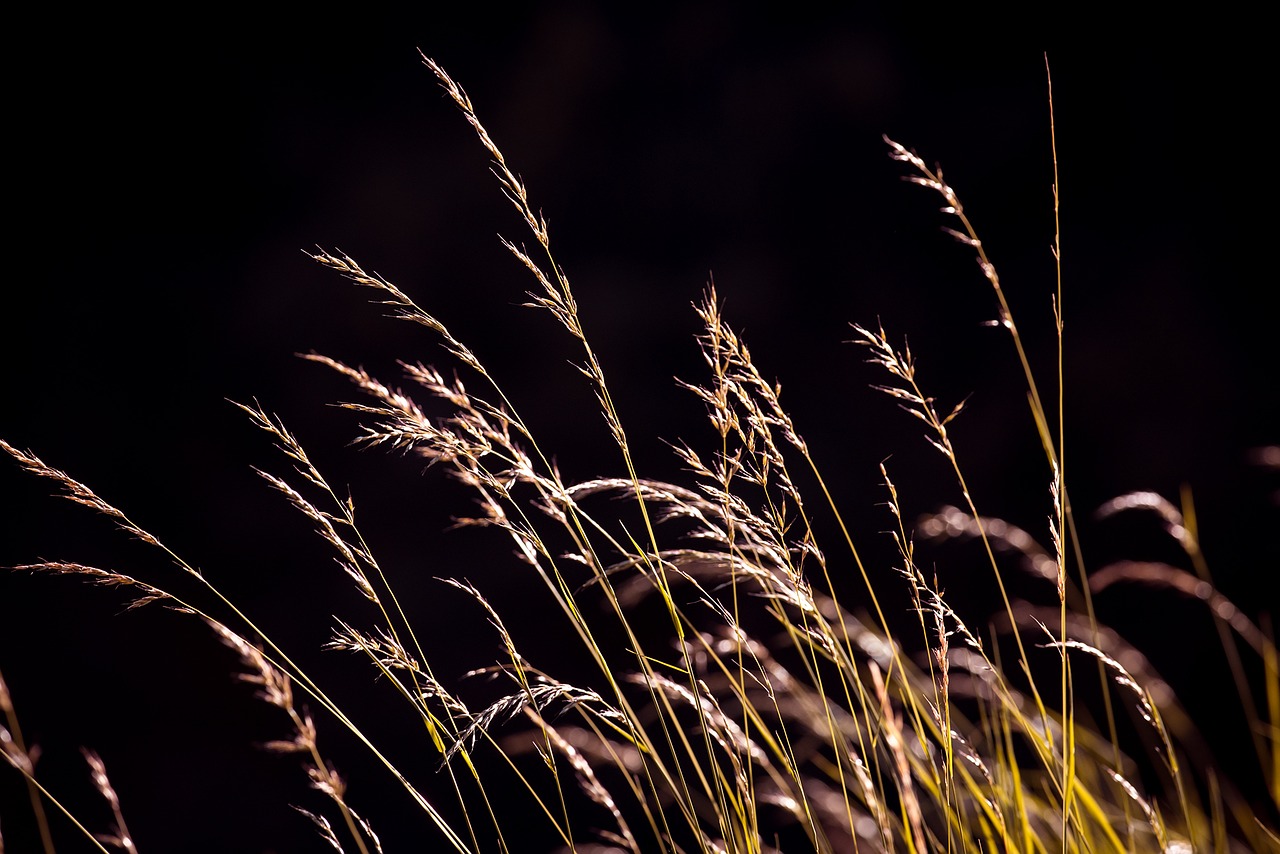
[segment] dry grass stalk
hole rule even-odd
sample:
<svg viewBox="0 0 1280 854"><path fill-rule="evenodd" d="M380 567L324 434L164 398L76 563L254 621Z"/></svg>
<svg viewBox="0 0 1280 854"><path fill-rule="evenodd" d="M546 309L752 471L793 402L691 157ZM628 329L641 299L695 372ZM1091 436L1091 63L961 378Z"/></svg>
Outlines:
<svg viewBox="0 0 1280 854"><path fill-rule="evenodd" d="M118 797L106 774L105 765L97 754L86 750L84 756L90 769L92 782L112 810L114 825L110 833L95 834L88 830L58 798L36 779L36 764L39 757L39 749L25 744L10 691L1 673L0 676L0 716L4 717L0 725L0 757L20 774L25 780L42 850L50 854L55 850L53 837L44 805L46 801L66 818L90 844L100 851L108 854L106 845L128 852L135 852L136 848L125 824ZM3 831L0 827L0 854L5 850Z"/></svg>
<svg viewBox="0 0 1280 854"><path fill-rule="evenodd" d="M105 764L97 753L87 749L82 751L91 771L92 779L95 787L110 807L113 817L113 827L109 833L97 835L97 839L105 845L109 845L126 852L136 852L137 849L129 832L121 808L119 798L107 775Z"/></svg>

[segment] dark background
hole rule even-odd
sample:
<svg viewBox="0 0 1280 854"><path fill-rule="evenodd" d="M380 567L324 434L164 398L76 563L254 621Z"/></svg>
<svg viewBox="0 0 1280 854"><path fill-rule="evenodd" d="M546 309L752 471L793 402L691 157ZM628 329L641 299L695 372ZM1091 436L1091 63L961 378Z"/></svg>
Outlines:
<svg viewBox="0 0 1280 854"><path fill-rule="evenodd" d="M384 319L361 293L299 251L334 246L394 281L474 347L531 421L570 479L623 473L584 380L565 363L578 354L549 317L518 307L531 283L496 238L529 239L487 172L486 154L415 54L419 46L453 73L545 213L645 474L681 476L662 439L710 442L698 405L672 378L701 379L691 304L711 275L766 375L773 376L877 570L892 585L878 464L887 458L909 514L959 500L955 484L912 420L866 386L883 379L846 340L850 321L909 336L926 387L945 406L974 395L953 432L979 508L1043 535L1048 483L1008 335L981 325L996 316L994 298L967 251L939 232L938 197L903 182L880 137L886 133L943 165L995 259L1039 370L1052 369L1052 167L1043 52L1052 62L1061 177L1067 344L1068 479L1095 567L1117 557L1176 559L1153 526L1118 532L1086 518L1106 498L1134 489L1194 494L1206 552L1222 591L1256 618L1276 599L1276 478L1250 463L1250 450L1276 441L1270 130L1263 129L1273 81L1252 38L1231 20L1197 20L1157 29L1068 22L1046 33L974 20L857 13L752 14L707 2L676 12L612 12L586 3L550 3L508 15L432 8L274 21L227 13L192 19L46 18L9 35L7 274L0 317L0 435L89 484L205 572L331 683L352 715L393 744L423 786L436 787L422 751L362 662L312 654L338 616L372 623L304 522L256 480L249 465L287 469L226 399L258 400L283 416L334 483L350 485L369 536L449 677L496 660L499 649L480 612L429 578L465 575L492 596L538 655L540 593L499 537L442 531L469 503L464 491L410 459L345 447L356 424L326 404L355 397L343 381L291 355L315 349L395 380L395 359L447 362L426 331ZM324 808L294 762L254 747L285 734L285 722L230 678L238 665L196 622L155 608L120 616L122 597L66 579L0 573L0 665L48 781L93 828L107 826L77 751L82 744L103 753L141 851L324 851L292 804ZM1234 702L1203 609L1151 591L1099 604L1181 690L1246 790L1258 790ZM163 586L190 589L161 559L10 465L0 464L0 565L61 558L119 569ZM431 829L338 728L322 726L321 737L390 850L431 850ZM0 829L17 852L31 822L21 786L0 773ZM970 555L939 553L939 577L960 595L978 583ZM993 600L973 595L977 625ZM54 817L69 852L82 844Z"/></svg>

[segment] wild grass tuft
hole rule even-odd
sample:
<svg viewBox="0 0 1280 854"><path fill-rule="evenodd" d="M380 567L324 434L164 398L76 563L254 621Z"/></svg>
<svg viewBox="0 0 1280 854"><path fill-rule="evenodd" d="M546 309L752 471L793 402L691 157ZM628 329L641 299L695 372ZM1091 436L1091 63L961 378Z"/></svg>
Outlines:
<svg viewBox="0 0 1280 854"><path fill-rule="evenodd" d="M316 353L304 357L352 382L360 445L396 450L442 470L470 490L477 510L457 524L493 530L548 595L538 628L588 664L566 682L559 660L533 660L482 587L464 578L445 578L449 608L467 609L490 628L496 662L472 673L456 673L448 650L431 649L397 593L410 583L378 560L351 499L333 487L281 419L257 401L236 404L280 454L280 468L260 477L307 520L366 607L336 618L328 650L359 656L380 677L375 690L391 714L417 720L418 744L386 743L375 720L358 719L219 584L86 485L25 450L0 442L18 465L166 556L193 587L70 562L34 562L14 570L72 575L125 590L131 608L158 605L201 620L240 659L243 679L288 720L287 733L265 747L297 758L328 809L299 809L334 850L524 851L533 846L580 852L954 852L1258 851L1276 843L1276 832L1229 779L1221 777L1174 690L1115 629L1098 623L1091 598L1118 583L1160 588L1203 601L1219 627L1273 806L1280 805L1280 699L1274 638L1216 590L1185 514L1160 496L1137 492L1104 505L1099 515L1155 513L1196 572L1153 561L1091 566L1077 531L1067 479L1061 368L1063 285L1052 294L1059 368L1047 385L1035 375L996 268L953 186L910 147L885 139L908 180L940 195L953 237L972 250L1022 372L1044 457L1028 469L1044 486L1044 527L1033 533L981 514L969 488L971 462L949 428L965 409L930 397L928 372L884 326L852 325L854 339L883 374L878 390L896 400L945 463L963 501L916 520L892 478L893 460L881 465L888 531L897 553L895 584L877 583L858 546L869 535L848 525L802 432L709 287L695 306L705 375L681 382L705 406L712 442L673 445L688 478L677 484L645 477L545 220L463 90L437 63L423 58L492 158L493 172L533 243L501 242L532 278L527 305L552 317L575 344L578 372L594 394L618 475L568 482L515 402L479 356L404 290L337 250L318 248L310 257L372 293L374 301L438 339L454 362L450 369L404 362L402 382L431 405L353 365ZM378 803L360 799L321 746L340 737L358 742L422 814L423 838L379 839ZM917 540L979 542L999 596L983 625L962 614L917 553ZM0 747L8 764L26 779L46 850L52 850L48 826L72 814L42 783L4 683L0 682ZM136 850L102 760L87 752L89 773L115 819L104 835L76 825L98 850ZM1033 605L1010 592L1011 555L1050 593L1054 606ZM514 818L512 788L530 809Z"/></svg>

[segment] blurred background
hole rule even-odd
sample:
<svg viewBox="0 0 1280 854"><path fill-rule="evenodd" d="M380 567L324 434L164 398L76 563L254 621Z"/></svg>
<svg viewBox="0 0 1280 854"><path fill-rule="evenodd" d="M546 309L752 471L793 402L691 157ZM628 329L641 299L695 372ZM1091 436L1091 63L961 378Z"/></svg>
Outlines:
<svg viewBox="0 0 1280 854"><path fill-rule="evenodd" d="M398 383L396 359L450 365L427 331L387 319L369 297L302 254L320 244L379 271L470 343L527 417L569 480L624 473L588 386L568 363L579 355L549 316L520 307L533 282L497 241L530 239L487 170L487 156L416 51L437 58L464 88L544 214L645 474L683 476L665 440L707 448L713 437L697 401L673 379L702 380L692 307L711 277L763 373L782 382L784 399L884 583L896 584L878 464L886 460L909 516L961 500L946 466L912 419L867 386L884 379L850 343L850 322L909 337L923 384L943 410L970 396L953 432L977 504L1047 543L1048 473L1005 331L983 325L997 316L993 295L971 253L942 233L936 194L903 182L904 165L891 162L882 134L944 167L998 268L1044 387L1053 388L1053 168L1044 51L1052 66L1059 157L1066 355L1067 480L1085 537L1086 557L1097 567L1121 557L1186 563L1152 524L1094 524L1090 512L1116 494L1147 490L1194 498L1204 549L1221 591L1255 618L1274 608L1278 567L1276 476L1256 464L1254 449L1279 441L1265 106L1272 100L1259 39L1233 20L1020 28L1015 20L928 19L913 13L741 11L734 3L692 3L678 11L623 11L604 4L548 2L499 18L491 9L395 4L349 16L281 19L221 9L166 20L115 10L34 21L11 34L8 68L7 282L0 311L0 436L94 487L215 581L336 688L348 710L396 746L421 735L381 709L396 701L361 660L314 652L333 626L333 616L373 625L309 526L254 475L251 466L287 473L287 464L227 400L252 401L280 414L335 484L348 485L375 550L451 676L495 662L501 650L480 611L431 578L466 576L505 610L536 660L547 602L502 538L484 532L446 532L453 516L470 513L470 496L418 460L349 447L356 421L328 404L357 396L345 383L293 354L317 350ZM324 808L296 763L255 746L288 733L285 720L236 683L234 656L203 625L155 607L124 615L119 593L20 572L0 573L0 657L26 736L43 749L40 771L93 828L106 828L106 808L93 796L80 745L102 753L141 851L325 851L305 820L287 807ZM1230 773L1256 792L1260 778L1204 606L1156 591L1098 601L1206 723ZM178 591L193 589L152 551L0 460L0 565L64 558L125 572ZM389 850L429 850L434 836L386 774L322 720L322 748L352 778L350 798L381 829ZM964 549L936 553L940 583L963 601L977 626L993 604L980 563ZM28 802L15 774L0 773L0 830L16 852L31 838ZM400 749L429 791L444 782L422 748ZM55 817L65 851L84 849Z"/></svg>

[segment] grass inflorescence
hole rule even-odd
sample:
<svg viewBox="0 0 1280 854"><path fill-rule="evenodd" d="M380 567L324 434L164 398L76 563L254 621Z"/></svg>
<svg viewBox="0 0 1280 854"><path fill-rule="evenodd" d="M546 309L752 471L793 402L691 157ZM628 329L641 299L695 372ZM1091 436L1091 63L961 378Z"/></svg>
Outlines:
<svg viewBox="0 0 1280 854"><path fill-rule="evenodd" d="M316 353L304 357L352 382L361 446L394 449L437 467L471 491L477 510L456 524L494 530L546 592L539 632L554 633L585 664L566 682L557 660L533 660L485 589L464 578L444 579L452 607L469 607L489 628L497 663L463 675L423 637L358 521L356 501L332 486L285 423L257 400L236 405L280 453L280 469L258 474L308 521L367 608L336 619L328 649L363 658L379 677L376 691L418 722L420 745L383 744L376 722L357 720L304 665L205 573L86 485L21 448L0 443L18 465L166 556L189 582L179 589L110 569L59 561L32 562L15 570L73 576L124 590L132 607L163 606L203 622L241 661L241 678L288 721L288 733L265 747L297 758L329 808L300 810L333 849L368 852L404 847L377 834L378 805L359 802L327 752L327 741L345 737L361 744L421 813L430 845L457 851L524 851L532 844L579 852L966 851L1044 852L1261 850L1277 841L1274 828L1238 789L1217 773L1176 693L1116 631L1098 622L1091 597L1119 582L1152 585L1202 600L1215 616L1273 806L1280 802L1278 664L1272 635L1215 589L1186 511L1149 492L1118 497L1099 514L1156 513L1195 572L1148 560L1091 567L1080 541L1069 490L1062 387L1063 285L1053 295L1058 370L1047 386L1035 373L994 265L955 188L911 148L885 138L906 179L940 196L952 236L972 250L1018 360L1043 455L1044 526L1037 534L984 515L969 491L970 463L950 430L965 404L941 406L909 347L880 325L852 325L853 338L884 377L877 388L897 401L945 463L962 502L915 520L893 479L894 460L881 464L887 533L896 548L895 583L876 580L808 442L709 285L696 306L704 377L681 382L706 408L712 442L672 446L688 478L679 484L645 477L545 220L462 89L438 64L423 57L490 155L494 174L533 242L502 241L532 279L527 305L552 316L576 347L576 368L593 392L619 475L566 481L539 435L479 356L407 292L340 251L317 248L310 256L443 344L454 365L403 364L403 381L431 405L353 365ZM977 541L999 596L982 625L953 606L934 569L918 560L917 541ZM0 680L0 749L26 781L45 847L52 850L48 826L72 815L43 785L5 684ZM104 834L77 825L99 850L136 850L102 760L88 753L89 773L115 820ZM1008 589L1011 553L1057 604L1031 605ZM531 807L513 820L511 788ZM524 824L536 815L547 841ZM424 777L423 752L438 776Z"/></svg>

